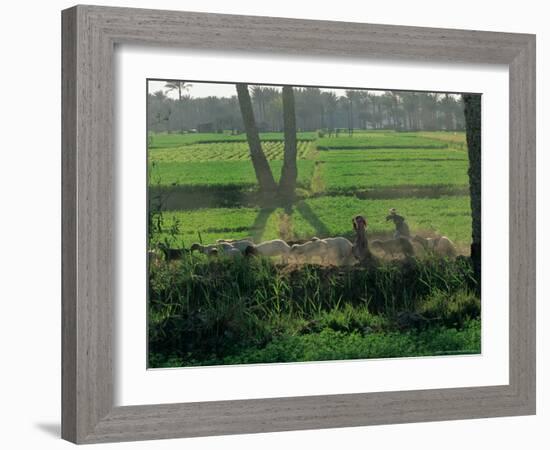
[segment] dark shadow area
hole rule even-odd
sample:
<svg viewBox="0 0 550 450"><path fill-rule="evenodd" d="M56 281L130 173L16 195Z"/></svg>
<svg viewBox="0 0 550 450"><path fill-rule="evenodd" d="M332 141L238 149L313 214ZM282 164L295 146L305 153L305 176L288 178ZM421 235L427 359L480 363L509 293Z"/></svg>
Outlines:
<svg viewBox="0 0 550 450"><path fill-rule="evenodd" d="M268 199L257 190L257 184L244 185L242 184L234 185L233 184L212 186L208 185L180 186L148 186L148 194L150 209L156 211L191 210L203 208L220 208L253 207L283 206L288 202L276 199ZM302 184L298 183L298 188L306 188Z"/></svg>
<svg viewBox="0 0 550 450"><path fill-rule="evenodd" d="M210 233L235 233L247 231L251 229L252 228L246 226L243 226L239 227L212 227L206 228L201 232ZM252 227L253 230L255 228L253 227Z"/></svg>
<svg viewBox="0 0 550 450"><path fill-rule="evenodd" d="M275 211L275 207L267 207L269 208L264 208L260 210L251 228L253 241L257 243L260 239L265 229L268 220L271 214Z"/></svg>
<svg viewBox="0 0 550 450"><path fill-rule="evenodd" d="M329 235L329 230L323 222L319 218L309 206L303 202L298 202L296 205L296 209L302 216L315 230L317 237L325 237Z"/></svg>
<svg viewBox="0 0 550 450"><path fill-rule="evenodd" d="M259 203L260 197L257 191L253 189L253 186L231 185L217 186L200 185L196 186L170 186L156 187L150 186L148 189L148 194L152 204L156 205L155 210L159 209L164 211L177 210L189 210L201 208L213 208L218 207L230 208L240 206L254 206Z"/></svg>
<svg viewBox="0 0 550 450"><path fill-rule="evenodd" d="M44 433L56 438L61 438L61 424L59 423L39 423L35 424L35 426Z"/></svg>

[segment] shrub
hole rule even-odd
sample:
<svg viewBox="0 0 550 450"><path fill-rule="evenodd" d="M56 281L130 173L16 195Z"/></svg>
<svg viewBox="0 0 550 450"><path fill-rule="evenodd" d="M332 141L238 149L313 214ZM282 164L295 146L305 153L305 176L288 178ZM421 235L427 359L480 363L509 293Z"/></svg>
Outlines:
<svg viewBox="0 0 550 450"><path fill-rule="evenodd" d="M460 291L449 294L437 289L428 295L419 307L419 311L427 318L449 327L462 328L468 320L480 317L481 311L481 300L474 293L466 291Z"/></svg>

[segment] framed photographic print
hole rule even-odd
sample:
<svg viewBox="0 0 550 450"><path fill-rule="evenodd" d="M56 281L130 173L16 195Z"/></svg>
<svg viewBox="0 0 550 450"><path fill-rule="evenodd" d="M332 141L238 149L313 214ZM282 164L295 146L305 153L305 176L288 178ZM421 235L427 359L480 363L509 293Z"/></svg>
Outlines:
<svg viewBox="0 0 550 450"><path fill-rule="evenodd" d="M532 35L85 6L63 10L63 438L80 443L216 435L529 414L535 413L535 41Z"/></svg>

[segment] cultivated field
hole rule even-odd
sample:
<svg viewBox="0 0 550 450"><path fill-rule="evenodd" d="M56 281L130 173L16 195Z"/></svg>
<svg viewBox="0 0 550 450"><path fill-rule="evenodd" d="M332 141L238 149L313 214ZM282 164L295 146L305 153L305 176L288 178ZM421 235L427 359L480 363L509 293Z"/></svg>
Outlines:
<svg viewBox="0 0 550 450"><path fill-rule="evenodd" d="M162 204L165 229L162 238L174 246L188 246L200 239L207 244L221 238L252 237L256 241L278 238L294 240L338 235L352 237L351 217L361 213L368 218L370 235L391 234L393 225L384 220L389 208L394 207L406 218L414 234L447 235L464 252L469 251L471 235L471 215L468 191L468 160L464 133L435 133L357 132L351 137L315 138L314 133L300 133L298 148L298 201L290 208L261 208L255 201L256 180L244 135L212 134L164 134L151 136L149 149L150 202ZM266 133L261 135L263 148L277 180L282 166L283 150L282 133Z"/></svg>
<svg viewBox="0 0 550 450"><path fill-rule="evenodd" d="M480 352L480 307L469 257L450 261L428 258L402 262L387 262L376 268L286 267L265 259L210 260L204 256L189 255L171 264L163 262L150 266L150 365L154 367L447 354ZM351 137L345 134L318 137L317 132L298 133L298 183L296 199L291 205L262 207L258 200L257 184L244 134L234 135L227 133L150 134L148 149L150 232L150 247L161 242L173 248L189 248L193 242L212 243L217 239L251 238L256 243L277 238L294 242L317 237L344 236L353 239L351 218L359 214L368 218L368 239L390 237L395 227L384 219L392 207L405 217L413 235L450 237L461 255L468 256L471 242L471 215L468 185L468 157L464 132L431 132L355 131ZM282 133L261 133L262 146L276 179L280 176L284 146Z"/></svg>

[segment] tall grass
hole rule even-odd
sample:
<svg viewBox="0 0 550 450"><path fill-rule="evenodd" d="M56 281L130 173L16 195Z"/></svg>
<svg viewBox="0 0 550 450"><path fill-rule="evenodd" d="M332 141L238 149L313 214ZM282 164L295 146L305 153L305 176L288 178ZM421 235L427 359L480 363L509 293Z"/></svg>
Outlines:
<svg viewBox="0 0 550 450"><path fill-rule="evenodd" d="M475 285L470 259L460 258L454 261L437 259L411 260L405 263L385 263L375 267L332 268L310 265L294 268L277 265L266 259L219 260L215 261L188 255L185 259L177 262L152 264L150 272L149 313L149 346L152 364L164 364L171 356L185 365L217 360L264 348L271 342L291 336L320 333L328 329L342 334L420 330L437 325L459 328L479 317L479 300L472 295Z"/></svg>

